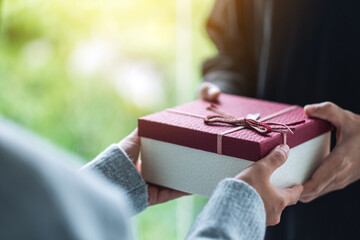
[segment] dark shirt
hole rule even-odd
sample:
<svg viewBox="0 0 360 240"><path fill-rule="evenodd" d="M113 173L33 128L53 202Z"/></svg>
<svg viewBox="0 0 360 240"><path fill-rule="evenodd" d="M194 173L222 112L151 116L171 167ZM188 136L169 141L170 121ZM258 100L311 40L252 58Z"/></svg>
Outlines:
<svg viewBox="0 0 360 240"><path fill-rule="evenodd" d="M342 107L360 114L359 92L360 88L360 0L337 1L333 0L217 0L207 23L208 34L219 50L219 54L204 63L203 72L205 80L216 84L225 92L249 96L292 104L302 105L326 101L332 101ZM283 213L281 223L277 226L268 228L266 238L275 240L348 239L357 239L360 235L359 221L360 211L360 183L359 181L342 190L331 193L317 199L308 204L299 203L295 206L287 208Z"/></svg>
<svg viewBox="0 0 360 240"><path fill-rule="evenodd" d="M360 71L360 1L356 0L339 1L327 0L218 0L215 5L207 24L207 29L210 37L219 49L219 55L205 62L204 69L205 79L218 83L222 81L219 85L227 92L242 94L270 100L302 105L324 101L332 101L344 108L360 114L360 102L357 96L360 89L359 75Z"/></svg>

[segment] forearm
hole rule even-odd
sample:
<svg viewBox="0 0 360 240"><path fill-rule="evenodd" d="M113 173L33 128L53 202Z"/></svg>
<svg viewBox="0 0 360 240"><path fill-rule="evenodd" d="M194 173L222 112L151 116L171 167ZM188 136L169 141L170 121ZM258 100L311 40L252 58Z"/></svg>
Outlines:
<svg viewBox="0 0 360 240"><path fill-rule="evenodd" d="M134 165L124 152L120 149L117 145L113 144L100 154L92 161L80 169L80 171L94 171L98 173L106 179L117 186L121 187L133 204L134 209L134 213L140 212L146 208L148 204L148 197L147 188L145 183L141 176Z"/></svg>
<svg viewBox="0 0 360 240"><path fill-rule="evenodd" d="M209 201L197 218L187 237L188 240L193 239L244 239L248 240L263 239L265 232L265 223L266 219L264 206L261 198L254 189L244 182L233 179L227 179L220 182Z"/></svg>

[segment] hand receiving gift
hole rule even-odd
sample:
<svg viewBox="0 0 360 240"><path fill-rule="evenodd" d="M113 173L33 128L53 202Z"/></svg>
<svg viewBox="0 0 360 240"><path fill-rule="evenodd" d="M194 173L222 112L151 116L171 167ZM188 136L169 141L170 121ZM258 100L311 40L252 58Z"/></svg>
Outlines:
<svg viewBox="0 0 360 240"><path fill-rule="evenodd" d="M274 171L282 165L287 159L289 151L289 147L286 145L280 145L275 148L264 158L255 163L237 175L235 178L246 182L253 187L254 187L263 200L266 213L266 226L279 224L281 214L285 207L291 205L296 204L299 199L300 195L303 190L303 185L296 185L290 188L282 189L273 186L270 182L270 177Z"/></svg>
<svg viewBox="0 0 360 240"><path fill-rule="evenodd" d="M284 189L280 189L274 186L270 182L270 177L272 173L286 161L288 154L290 148L286 145L280 145L265 157L238 174L235 178L246 182L250 185L255 188L263 200L265 207L267 219L266 220L267 225L275 225L279 223L281 214L284 208L289 205L296 204L303 189L302 185L296 185L290 188ZM153 205L165 202L189 194L183 192L151 184L148 184L149 205ZM141 161L139 160L140 140L136 129L128 136L121 141L119 145L127 154L136 166L139 172L141 173Z"/></svg>
<svg viewBox="0 0 360 240"><path fill-rule="evenodd" d="M183 192L152 184L147 184L148 190L148 199L149 205L153 205L158 204L184 196L189 194ZM125 152L132 161L141 175L141 160L139 159L140 145L140 139L136 128L133 132L121 141L118 143L119 147L125 151Z"/></svg>
<svg viewBox="0 0 360 240"><path fill-rule="evenodd" d="M304 186L304 191L301 197L301 201L305 202L309 202L320 196L333 191L342 189L359 179L360 179L360 116L349 111L345 110L330 102L324 102L326 103L315 104L306 106L305 109L306 114L311 117L323 119L332 123L337 128L336 135L337 141L334 149L326 158L322 165L318 168L311 178Z"/></svg>

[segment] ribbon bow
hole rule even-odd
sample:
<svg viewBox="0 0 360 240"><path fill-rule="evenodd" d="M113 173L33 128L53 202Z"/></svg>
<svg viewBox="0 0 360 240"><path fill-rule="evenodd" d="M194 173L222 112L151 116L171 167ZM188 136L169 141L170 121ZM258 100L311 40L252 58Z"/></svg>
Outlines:
<svg viewBox="0 0 360 240"><path fill-rule="evenodd" d="M209 125L218 126L229 125L235 127L222 132L217 134L217 153L222 155L222 139L224 135L244 129L250 129L255 131L260 134L264 135L273 132L280 132L283 138L283 143L286 144L287 140L286 134L288 129L293 135L293 129L289 126L294 126L305 122L305 120L300 121L286 124L273 122L265 122L273 118L293 110L299 106L291 106L269 115L259 120L255 120L246 118L237 118L231 115L220 110L214 105L211 105L206 109L215 113L215 115L206 116L206 117L198 114L186 112L176 109L168 109L167 111L175 113L198 118L203 119L205 124Z"/></svg>
<svg viewBox="0 0 360 240"><path fill-rule="evenodd" d="M211 115L204 118L204 123L208 125L215 125L213 126L220 125L218 126L225 125L230 125L236 127L241 127L253 130L261 134L267 134L273 132L279 132L284 135L288 129L293 135L292 129L288 126L294 126L305 122L305 120L300 121L286 124L273 122L262 122L251 119L243 118L237 118L231 115L220 110L214 105L211 105L206 109L217 114Z"/></svg>

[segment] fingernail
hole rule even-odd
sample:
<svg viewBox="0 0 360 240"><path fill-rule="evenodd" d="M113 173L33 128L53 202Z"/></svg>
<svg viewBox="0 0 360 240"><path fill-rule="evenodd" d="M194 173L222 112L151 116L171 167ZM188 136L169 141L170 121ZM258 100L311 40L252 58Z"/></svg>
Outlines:
<svg viewBox="0 0 360 240"><path fill-rule="evenodd" d="M284 144L280 144L282 145L279 145L279 148L286 152L287 153L288 153L290 149L288 145Z"/></svg>

